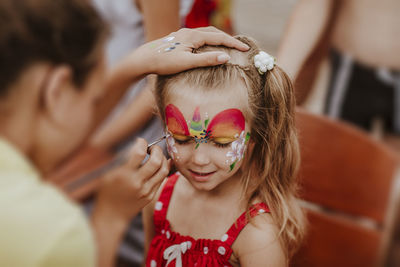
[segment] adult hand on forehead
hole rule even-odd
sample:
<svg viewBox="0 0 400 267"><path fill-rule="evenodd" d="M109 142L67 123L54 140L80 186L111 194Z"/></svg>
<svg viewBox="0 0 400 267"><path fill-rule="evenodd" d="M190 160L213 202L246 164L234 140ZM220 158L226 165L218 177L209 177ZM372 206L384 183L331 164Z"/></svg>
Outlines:
<svg viewBox="0 0 400 267"><path fill-rule="evenodd" d="M198 48L206 44L211 45L223 45L229 47L235 48L242 51L246 51L249 49L247 45L227 34L213 27L204 27L206 28L188 29L181 29L162 38L145 44L140 47L127 58L127 62L132 61L146 62L142 67L146 75L151 73L164 75L167 74L173 74L188 69L196 67L218 65L229 61L229 56L223 52L206 52L199 54L192 53L193 49Z"/></svg>
<svg viewBox="0 0 400 267"><path fill-rule="evenodd" d="M196 67L207 66L211 66L225 63L229 60L229 56L223 52L206 52L199 54L192 53L193 49L198 48L206 44L211 45L223 45L229 47L235 48L241 51L246 51L250 48L245 44L229 35L213 27L204 27L206 28L188 29L182 29L167 36L162 38L145 44L130 53L111 69L106 81L106 89L102 98L97 102L96 120L93 127L95 127L110 111L124 94L130 85L144 77L148 74L162 74L160 75L172 74Z"/></svg>

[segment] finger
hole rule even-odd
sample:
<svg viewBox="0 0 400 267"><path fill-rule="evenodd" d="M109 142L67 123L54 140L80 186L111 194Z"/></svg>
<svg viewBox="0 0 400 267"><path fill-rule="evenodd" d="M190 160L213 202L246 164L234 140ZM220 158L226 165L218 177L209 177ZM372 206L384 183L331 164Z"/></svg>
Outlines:
<svg viewBox="0 0 400 267"><path fill-rule="evenodd" d="M208 26L206 27L202 27L194 28L194 30L196 30L206 32L213 32L224 33L223 31L216 28L212 26Z"/></svg>
<svg viewBox="0 0 400 267"><path fill-rule="evenodd" d="M150 193L151 194L157 192L157 191L165 177L167 177L168 174L170 169L169 166L169 161L165 158L164 157L162 165L158 171L146 182L145 187L147 187Z"/></svg>
<svg viewBox="0 0 400 267"><path fill-rule="evenodd" d="M139 168L142 162L145 158L147 154L147 143L145 139L141 138L137 138L137 139L134 144L130 150L129 155L128 165L133 168L135 169Z"/></svg>
<svg viewBox="0 0 400 267"><path fill-rule="evenodd" d="M153 176L161 167L163 163L163 161L165 157L163 154L162 149L158 146L154 145L151 149L149 158L145 164L144 165L140 167L139 171L140 177L142 177L146 180Z"/></svg>
<svg viewBox="0 0 400 267"><path fill-rule="evenodd" d="M227 62L230 58L230 56L223 52L211 51L213 52L206 52L198 54L194 54L190 53L186 54L184 58L181 59L182 65L186 63L187 68L201 67L206 66L212 66L222 64Z"/></svg>
<svg viewBox="0 0 400 267"><path fill-rule="evenodd" d="M247 51L249 48L249 46L229 35L225 33L221 32L215 32L197 31L197 34L193 36L192 43L193 41L194 48L198 48L206 44L211 45L222 45L228 47L235 48L242 51Z"/></svg>

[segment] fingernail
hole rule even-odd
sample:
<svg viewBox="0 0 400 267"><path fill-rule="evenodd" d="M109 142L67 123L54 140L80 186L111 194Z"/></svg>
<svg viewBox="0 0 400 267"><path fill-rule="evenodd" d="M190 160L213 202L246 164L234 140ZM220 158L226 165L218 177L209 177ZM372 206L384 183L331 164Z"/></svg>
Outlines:
<svg viewBox="0 0 400 267"><path fill-rule="evenodd" d="M222 54L217 57L217 61L222 63L227 62L230 58L230 56L226 54Z"/></svg>

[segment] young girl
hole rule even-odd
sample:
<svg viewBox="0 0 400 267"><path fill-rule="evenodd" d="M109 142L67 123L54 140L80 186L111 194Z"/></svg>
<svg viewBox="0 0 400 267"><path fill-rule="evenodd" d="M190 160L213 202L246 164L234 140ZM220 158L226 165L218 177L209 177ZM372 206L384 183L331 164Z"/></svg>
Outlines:
<svg viewBox="0 0 400 267"><path fill-rule="evenodd" d="M228 48L214 47L198 48L197 53L208 51L226 51L231 57L229 63L216 67L199 68L174 75L158 77L156 96L159 110L168 131L167 146L178 172L166 179L157 199L145 209L144 219L146 234L147 266L263 266L285 266L302 238L304 230L303 215L295 197L296 187L296 172L299 161L298 146L294 122L294 100L293 89L290 79L278 66L274 66L274 58L263 52L248 37L237 38L250 46L249 52L237 52Z"/></svg>

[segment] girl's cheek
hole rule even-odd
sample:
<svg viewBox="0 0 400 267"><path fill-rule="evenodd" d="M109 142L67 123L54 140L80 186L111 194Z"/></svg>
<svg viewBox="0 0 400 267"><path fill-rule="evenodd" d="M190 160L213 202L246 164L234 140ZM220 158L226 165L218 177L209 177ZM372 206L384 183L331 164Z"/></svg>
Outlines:
<svg viewBox="0 0 400 267"><path fill-rule="evenodd" d="M249 138L249 133L245 134L245 131L242 131L238 139L231 143L230 148L226 154L225 156L226 156L225 164L230 166L229 167L229 171L231 171L235 168L236 164L242 160L245 154L246 149Z"/></svg>
<svg viewBox="0 0 400 267"><path fill-rule="evenodd" d="M169 136L166 141L167 149L168 153L173 160L176 161L179 159L179 151L177 147L177 145L173 137Z"/></svg>

